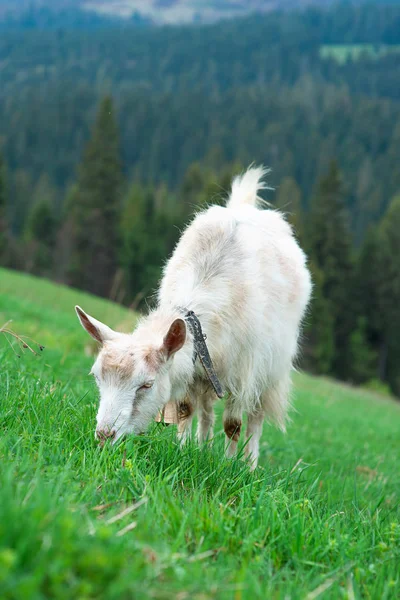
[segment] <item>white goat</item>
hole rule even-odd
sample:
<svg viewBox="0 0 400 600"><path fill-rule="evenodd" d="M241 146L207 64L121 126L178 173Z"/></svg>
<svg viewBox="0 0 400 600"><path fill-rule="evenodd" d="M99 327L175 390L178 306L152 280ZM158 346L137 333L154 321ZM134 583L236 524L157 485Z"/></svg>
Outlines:
<svg viewBox="0 0 400 600"><path fill-rule="evenodd" d="M198 440L202 441L212 434L214 419L213 406L219 381L228 393L223 418L225 432L228 439L227 455L234 455L239 438L243 412L248 417L246 453L255 469L259 451L259 441L265 416L284 430L289 404L291 370L297 350L301 322L310 298L311 282L305 256L295 240L291 228L278 211L259 209L258 191L266 187L262 180L267 170L260 167L250 169L234 181L226 207L213 206L198 214L183 234L165 269L158 295L158 307L142 320L132 334L117 333L76 307L81 324L102 346L92 370L101 391L96 433L100 441L110 437L113 441L128 433L140 433L171 399L178 404L179 436L184 441L190 433L194 412L198 411ZM207 351L194 330L199 322L204 333L212 363L204 355Z"/></svg>

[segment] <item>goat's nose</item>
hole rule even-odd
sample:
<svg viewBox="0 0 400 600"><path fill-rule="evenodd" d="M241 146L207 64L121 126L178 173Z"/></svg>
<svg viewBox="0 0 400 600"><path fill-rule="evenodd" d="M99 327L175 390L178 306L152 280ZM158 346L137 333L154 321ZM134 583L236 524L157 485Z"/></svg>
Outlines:
<svg viewBox="0 0 400 600"><path fill-rule="evenodd" d="M103 428L97 428L96 431L96 436L99 441L103 443L108 439L114 439L116 435L116 431L115 429Z"/></svg>

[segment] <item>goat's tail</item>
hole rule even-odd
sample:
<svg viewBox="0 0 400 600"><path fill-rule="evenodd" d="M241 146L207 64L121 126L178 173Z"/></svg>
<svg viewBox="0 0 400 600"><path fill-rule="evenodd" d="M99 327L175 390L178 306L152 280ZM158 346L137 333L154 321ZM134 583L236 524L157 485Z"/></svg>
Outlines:
<svg viewBox="0 0 400 600"><path fill-rule="evenodd" d="M248 205L256 207L261 206L264 202L258 195L259 190L270 189L262 179L270 172L270 169L260 166L258 167L251 167L241 175L236 176L233 180L231 192L227 204L227 208L235 208L242 205Z"/></svg>

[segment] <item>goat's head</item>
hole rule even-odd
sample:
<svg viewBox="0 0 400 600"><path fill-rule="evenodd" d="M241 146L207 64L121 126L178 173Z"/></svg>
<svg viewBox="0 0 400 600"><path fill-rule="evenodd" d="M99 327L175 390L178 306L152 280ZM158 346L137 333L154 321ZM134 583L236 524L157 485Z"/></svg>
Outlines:
<svg viewBox="0 0 400 600"><path fill-rule="evenodd" d="M171 392L170 370L173 356L184 345L186 337L186 323L181 319L174 320L164 333L155 328L138 329L131 335L119 333L90 316L77 306L76 311L82 326L100 345L100 351L91 371L96 381L100 394L100 401L97 417L96 437L103 443L108 437L114 442L127 433L142 433L163 406L170 400Z"/></svg>

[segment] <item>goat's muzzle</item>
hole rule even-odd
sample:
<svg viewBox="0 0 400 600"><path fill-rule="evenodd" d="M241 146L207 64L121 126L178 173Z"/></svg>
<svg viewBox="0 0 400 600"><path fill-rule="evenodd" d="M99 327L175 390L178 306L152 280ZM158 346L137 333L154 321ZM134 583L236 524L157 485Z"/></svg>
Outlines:
<svg viewBox="0 0 400 600"><path fill-rule="evenodd" d="M96 437L98 440L101 446L104 446L105 442L109 439L109 440L113 440L115 438L116 434L116 430L114 429L103 428L99 428L97 429L96 430Z"/></svg>

